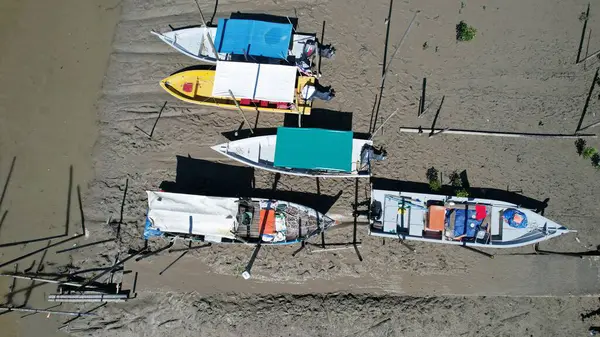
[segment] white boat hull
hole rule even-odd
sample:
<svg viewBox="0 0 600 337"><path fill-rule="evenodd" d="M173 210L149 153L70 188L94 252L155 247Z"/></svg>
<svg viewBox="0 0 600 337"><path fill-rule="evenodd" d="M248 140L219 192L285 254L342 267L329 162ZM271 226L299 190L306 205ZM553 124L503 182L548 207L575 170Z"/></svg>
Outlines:
<svg viewBox="0 0 600 337"><path fill-rule="evenodd" d="M144 233L145 239L156 237L164 237L206 241L218 243L242 243L255 244L259 241L263 244L291 244L303 241L318 234L336 224L335 220L311 208L298 204L285 201L260 198L232 198L195 195L165 192L147 191L148 199L148 208ZM278 224L271 228L272 232L267 231L267 221L262 218L264 210L275 212L271 221ZM247 222L241 221L248 214L252 214L247 217ZM285 211L279 211L282 206ZM260 225L266 226L261 230Z"/></svg>
<svg viewBox="0 0 600 337"><path fill-rule="evenodd" d="M161 33L150 31L164 42L181 53L202 62L212 64L216 64L217 60L213 49L210 45L210 41L214 42L217 30L217 27L192 27ZM310 39L314 39L314 35L308 34L294 34L292 48L288 54L297 58L301 57L304 47L306 41ZM228 60L228 55L224 53L219 53L219 60Z"/></svg>
<svg viewBox="0 0 600 337"><path fill-rule="evenodd" d="M329 172L278 167L274 166L275 148L277 139L277 135L269 135L242 139L213 146L212 149L227 157L249 166L277 173L300 176L330 178L355 178L370 177L370 170L362 171L360 168L360 157L363 146L367 144L372 146L372 141L368 140L353 139L352 154L352 172Z"/></svg>
<svg viewBox="0 0 600 337"><path fill-rule="evenodd" d="M484 248L515 248L538 243L563 235L572 231L561 225L538 214L531 210L518 207L518 205L506 202L487 199L470 198L380 190L373 189L371 193L371 202L377 201L382 205L381 214L376 220L371 207L369 221L369 235L374 236L426 242L432 243L456 245ZM461 239L453 238L451 232L448 228L448 217L445 221L445 227L440 235L434 238L426 237L428 233L429 209L427 205L432 203L442 203L456 209L471 209L477 205L485 206L490 213L489 222L485 224L490 227L489 240L481 240L474 238ZM526 228L514 228L502 219L503 212L509 209L515 209L525 214L528 224ZM421 213L425 215L425 220L420 220ZM412 220L413 212L418 221ZM407 203L401 207L402 202Z"/></svg>

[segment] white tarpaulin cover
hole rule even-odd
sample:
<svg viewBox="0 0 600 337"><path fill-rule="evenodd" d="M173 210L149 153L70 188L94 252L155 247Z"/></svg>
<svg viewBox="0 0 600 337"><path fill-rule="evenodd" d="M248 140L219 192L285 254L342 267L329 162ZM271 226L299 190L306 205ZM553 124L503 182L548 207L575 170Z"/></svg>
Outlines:
<svg viewBox="0 0 600 337"><path fill-rule="evenodd" d="M198 235L216 236L234 239L235 237L231 232L235 227L238 208L237 198L224 198L161 192L147 191L148 197L148 219L152 223L152 227L164 232L193 234Z"/></svg>
<svg viewBox="0 0 600 337"><path fill-rule="evenodd" d="M294 100L297 69L295 66L250 63L245 62L217 61L217 64L213 87L212 95L218 97L231 97L229 91L230 89L237 99L243 98L268 101L273 102L283 102L292 103Z"/></svg>

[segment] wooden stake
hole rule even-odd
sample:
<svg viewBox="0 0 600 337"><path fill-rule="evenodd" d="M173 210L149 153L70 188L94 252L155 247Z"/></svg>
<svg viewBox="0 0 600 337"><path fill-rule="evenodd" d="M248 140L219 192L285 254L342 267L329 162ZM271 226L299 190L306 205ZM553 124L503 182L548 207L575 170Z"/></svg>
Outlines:
<svg viewBox="0 0 600 337"><path fill-rule="evenodd" d="M395 115L399 110L398 108L389 116L388 117L378 128L371 136L369 140L372 140L377 132L387 123L389 119Z"/></svg>
<svg viewBox="0 0 600 337"><path fill-rule="evenodd" d="M236 98L231 90L229 90L230 95L243 118L246 124L248 124L248 126L251 132L251 134L254 134L253 128L246 118Z"/></svg>
<svg viewBox="0 0 600 337"><path fill-rule="evenodd" d="M546 134L524 133L501 132L483 131L471 130L445 129L414 128L410 127L401 127L399 131L407 133L415 133L432 132L434 135L443 132L449 134L468 135L491 136L517 138L530 138L549 139L553 138L558 139L566 139L589 138L597 138L597 134Z"/></svg>
<svg viewBox="0 0 600 337"><path fill-rule="evenodd" d="M48 283L52 283L61 285L65 285L75 287L80 287L81 285L82 284L71 282L65 282L57 280L47 279L17 274L0 274L0 276L4 276L11 277L17 279L24 279Z"/></svg>
<svg viewBox="0 0 600 337"><path fill-rule="evenodd" d="M597 51L591 54L582 60L581 59L580 63L589 60L589 59L599 55L600 54L600 50Z"/></svg>
<svg viewBox="0 0 600 337"><path fill-rule="evenodd" d="M90 313L75 312L61 311L48 310L31 308L19 308L4 306L0 306L0 310L16 311L21 312L45 313L50 314L66 315L75 316L97 316L96 314Z"/></svg>
<svg viewBox="0 0 600 337"><path fill-rule="evenodd" d="M207 39L212 50L214 54L217 61L219 60L219 56L209 32L206 29L207 35ZM196 4L199 11L201 20L204 27L207 27L207 25L201 9L197 0L194 0Z"/></svg>
<svg viewBox="0 0 600 337"><path fill-rule="evenodd" d="M317 77L320 77L321 73L321 64L322 58L320 48L318 48L318 62ZM325 27L326 21L323 21L322 28L321 41L318 42L320 43L318 44L323 45L324 41L324 37ZM317 47L319 47L318 45Z"/></svg>
<svg viewBox="0 0 600 337"><path fill-rule="evenodd" d="M586 14L586 17L584 23L581 37L578 51L576 63L580 63L580 59L581 53L583 46L583 42L584 42L587 25L589 17L590 9L590 4L588 3Z"/></svg>
<svg viewBox="0 0 600 337"><path fill-rule="evenodd" d="M581 131L586 130L586 129L595 127L599 125L600 125L600 121L598 121L580 129L579 131Z"/></svg>
<svg viewBox="0 0 600 337"><path fill-rule="evenodd" d="M426 88L426 78L423 78L422 90L421 103L419 112L418 116L420 116L424 113L425 107Z"/></svg>

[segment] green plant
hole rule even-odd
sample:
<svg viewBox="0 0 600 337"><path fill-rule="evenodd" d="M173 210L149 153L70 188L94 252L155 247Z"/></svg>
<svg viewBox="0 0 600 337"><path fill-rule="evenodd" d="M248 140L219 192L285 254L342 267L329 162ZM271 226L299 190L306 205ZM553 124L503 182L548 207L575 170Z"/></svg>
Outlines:
<svg viewBox="0 0 600 337"><path fill-rule="evenodd" d="M462 181L459 174L455 171L454 171L450 174L449 178L451 186L456 187L462 187Z"/></svg>
<svg viewBox="0 0 600 337"><path fill-rule="evenodd" d="M437 191L441 190L441 183L440 181L436 179L437 180L430 180L429 182L429 186L432 191Z"/></svg>
<svg viewBox="0 0 600 337"><path fill-rule="evenodd" d="M438 191L441 189L442 185L439 178L439 171L433 167L432 167L427 170L426 175L427 179L429 182L429 186L432 191Z"/></svg>
<svg viewBox="0 0 600 337"><path fill-rule="evenodd" d="M600 154L598 153L594 153L591 157L592 166L598 169L600 169Z"/></svg>
<svg viewBox="0 0 600 337"><path fill-rule="evenodd" d="M455 193L457 197L469 197L469 193L466 189L462 188L458 190Z"/></svg>
<svg viewBox="0 0 600 337"><path fill-rule="evenodd" d="M581 156L586 146L586 142L584 139L580 138L578 138L575 142L576 150L578 154L579 155Z"/></svg>
<svg viewBox="0 0 600 337"><path fill-rule="evenodd" d="M467 25L464 21L460 21L456 26L456 39L459 41L469 41L473 39L475 37L477 30L472 26Z"/></svg>
<svg viewBox="0 0 600 337"><path fill-rule="evenodd" d="M587 148L583 149L582 154L583 158L588 159L592 158L592 156L594 156L598 152L596 148L590 147L585 147Z"/></svg>

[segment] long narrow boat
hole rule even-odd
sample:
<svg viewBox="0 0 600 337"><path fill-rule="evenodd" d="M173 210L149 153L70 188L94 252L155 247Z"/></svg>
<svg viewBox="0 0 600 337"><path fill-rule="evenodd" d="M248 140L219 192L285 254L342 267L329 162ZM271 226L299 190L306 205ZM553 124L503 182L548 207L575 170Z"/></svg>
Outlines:
<svg viewBox="0 0 600 337"><path fill-rule="evenodd" d="M143 238L161 237L172 239L176 238L197 241L204 241L220 243L267 244L277 245L298 243L317 235L336 224L335 220L308 207L285 201L254 198L230 198L183 194L165 192L147 191L148 201L148 210Z"/></svg>
<svg viewBox="0 0 600 337"><path fill-rule="evenodd" d="M514 204L495 200L402 192L372 189L371 193L370 222L370 235L445 244L458 245L486 248L513 248L538 243L571 232L569 229L528 209L521 208Z"/></svg>
<svg viewBox="0 0 600 337"><path fill-rule="evenodd" d="M297 64L302 72L311 72L301 62L311 62L313 56L319 53L315 34L297 33L292 34L293 27L292 23L280 23L243 19L220 19L217 27L205 26L184 28L163 33L150 31L164 42L185 55L206 63L213 64L217 63L216 50L219 60L242 60L265 61L259 63L268 63L272 60L284 60L290 64Z"/></svg>
<svg viewBox="0 0 600 337"><path fill-rule="evenodd" d="M279 127L276 135L252 137L225 143L212 147L216 151L230 158L250 166L274 172L293 175L316 177L342 177L357 178L370 176L370 165L372 146L372 141L354 138L353 132L306 128L295 128Z"/></svg>
<svg viewBox="0 0 600 337"><path fill-rule="evenodd" d="M199 27L194 27L179 29L162 33L154 31L150 32L159 38L164 42L181 53L202 62L210 64L216 64L217 60L210 44L211 40L214 46L214 40L217 33L217 27L210 27L203 26ZM277 54L277 58L283 58L288 59L292 56L293 61L301 58L307 42L315 40L315 34L297 33L292 35L292 46L287 51L284 58ZM233 54L225 52L218 52L219 60L230 60L234 58Z"/></svg>
<svg viewBox="0 0 600 337"><path fill-rule="evenodd" d="M242 110L266 112L291 113L310 115L312 106L312 100L302 98L302 89L306 86L315 86L315 77L299 76L295 66L226 61L218 61L216 69L196 70L187 70L171 75L160 82L161 87L171 95L181 100L191 103L228 109L235 109L239 106Z"/></svg>

